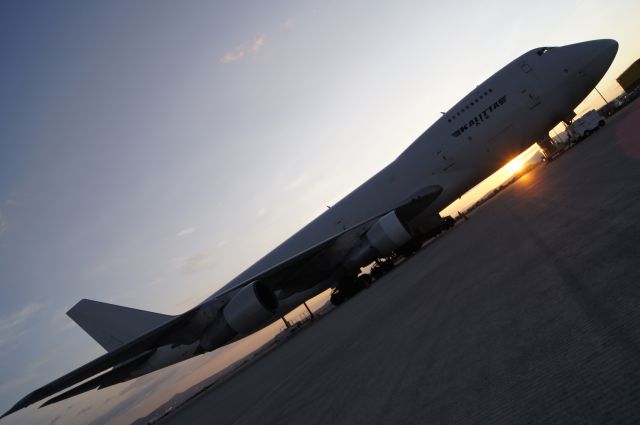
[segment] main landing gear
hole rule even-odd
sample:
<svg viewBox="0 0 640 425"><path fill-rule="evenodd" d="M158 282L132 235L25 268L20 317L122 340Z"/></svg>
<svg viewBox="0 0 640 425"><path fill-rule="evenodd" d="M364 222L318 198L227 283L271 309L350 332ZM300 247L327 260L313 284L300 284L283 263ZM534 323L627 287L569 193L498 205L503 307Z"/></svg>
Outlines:
<svg viewBox="0 0 640 425"><path fill-rule="evenodd" d="M363 289L371 285L372 281L370 274L361 274L355 278L345 277L341 279L332 291L330 300L333 305L340 305Z"/></svg>
<svg viewBox="0 0 640 425"><path fill-rule="evenodd" d="M332 291L330 300L333 305L340 305L363 289L367 288L374 282L379 279L393 269L395 265L394 259L401 257L408 258L420 250L424 242L453 227L456 222L451 216L446 216L441 218L439 223L427 232L415 237L407 243L394 251L389 256L376 260L372 266L368 274L364 273L356 277L344 277L338 281L337 285Z"/></svg>
<svg viewBox="0 0 640 425"><path fill-rule="evenodd" d="M455 226L456 222L455 219L450 216L441 217L440 223L425 233L416 236L404 245L396 250L397 254L402 257L407 258L411 257L421 249L424 242Z"/></svg>
<svg viewBox="0 0 640 425"><path fill-rule="evenodd" d="M355 295L362 290L369 287L375 281L387 273L394 268L394 263L389 259L380 259L375 262L371 269L371 273L364 273L354 278L346 277L341 279L332 291L330 300L333 305L339 305Z"/></svg>
<svg viewBox="0 0 640 425"><path fill-rule="evenodd" d="M371 277L376 280L380 278L392 270L395 266L394 262L390 259L382 259L376 261L372 267L370 273Z"/></svg>

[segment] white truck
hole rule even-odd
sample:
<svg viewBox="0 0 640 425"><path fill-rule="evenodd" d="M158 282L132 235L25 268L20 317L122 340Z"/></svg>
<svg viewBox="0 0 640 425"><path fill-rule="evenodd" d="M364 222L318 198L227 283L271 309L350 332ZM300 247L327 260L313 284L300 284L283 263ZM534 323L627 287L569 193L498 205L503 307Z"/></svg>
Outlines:
<svg viewBox="0 0 640 425"><path fill-rule="evenodd" d="M606 123L606 119L595 110L591 110L585 114L579 119L574 122L568 127L567 131L572 141L576 142L588 136L599 128L604 126Z"/></svg>

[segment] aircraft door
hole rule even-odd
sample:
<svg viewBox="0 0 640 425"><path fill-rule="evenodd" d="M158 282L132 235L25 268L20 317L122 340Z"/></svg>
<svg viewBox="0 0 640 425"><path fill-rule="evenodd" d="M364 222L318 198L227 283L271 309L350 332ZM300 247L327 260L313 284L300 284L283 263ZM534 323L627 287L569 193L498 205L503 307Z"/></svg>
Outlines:
<svg viewBox="0 0 640 425"><path fill-rule="evenodd" d="M452 168L455 164L452 153L449 149L446 149L443 145L436 151L435 155L438 159L437 158L437 163L439 163L439 167L441 171L446 171Z"/></svg>
<svg viewBox="0 0 640 425"><path fill-rule="evenodd" d="M532 110L541 104L541 100L539 95L534 91L527 87L521 89L521 94L525 99L525 103L530 111Z"/></svg>
<svg viewBox="0 0 640 425"><path fill-rule="evenodd" d="M531 87L536 87L537 79L530 64L525 60L519 61L519 67L522 72L527 75L523 80L523 85L520 91L520 93L524 99L525 104L530 111L535 108L541 104L541 99L539 94Z"/></svg>

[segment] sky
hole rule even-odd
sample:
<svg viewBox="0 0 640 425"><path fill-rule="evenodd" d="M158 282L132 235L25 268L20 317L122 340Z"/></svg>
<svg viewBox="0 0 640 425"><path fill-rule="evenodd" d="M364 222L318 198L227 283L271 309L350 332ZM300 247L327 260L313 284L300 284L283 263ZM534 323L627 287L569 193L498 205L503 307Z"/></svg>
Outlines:
<svg viewBox="0 0 640 425"><path fill-rule="evenodd" d="M614 38L620 43L618 56L598 88L609 99L621 92L614 79L640 55L639 2L631 1L518 2L499 0L489 2L359 1L185 1L40 2L9 0L0 3L0 346L0 411L5 411L25 394L100 355L103 350L64 315L82 297L176 315L197 304L399 155L420 134L469 91L514 58L534 47L562 45L591 39ZM260 336L222 353L212 353L105 392L91 393L41 410L30 408L5 419L3 423L100 423L137 417L218 367L235 354L268 338ZM577 110L578 114L603 103L594 93Z"/></svg>

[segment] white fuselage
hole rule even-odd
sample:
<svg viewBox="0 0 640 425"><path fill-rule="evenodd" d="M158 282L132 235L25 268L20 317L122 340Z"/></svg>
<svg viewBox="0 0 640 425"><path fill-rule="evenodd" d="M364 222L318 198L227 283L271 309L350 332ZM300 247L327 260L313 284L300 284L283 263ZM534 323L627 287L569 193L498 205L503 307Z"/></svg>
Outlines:
<svg viewBox="0 0 640 425"><path fill-rule="evenodd" d="M552 127L569 115L603 76L617 50L617 42L610 40L597 40L549 49L534 49L514 60L478 86L432 125L396 159L386 167L280 245L225 286L221 291L277 264L367 218L388 210L419 189L436 184L444 189L429 209L434 215L529 146L544 137ZM316 290L324 289L322 284Z"/></svg>

